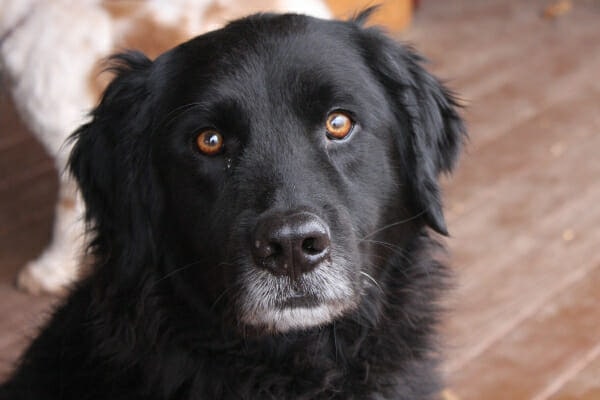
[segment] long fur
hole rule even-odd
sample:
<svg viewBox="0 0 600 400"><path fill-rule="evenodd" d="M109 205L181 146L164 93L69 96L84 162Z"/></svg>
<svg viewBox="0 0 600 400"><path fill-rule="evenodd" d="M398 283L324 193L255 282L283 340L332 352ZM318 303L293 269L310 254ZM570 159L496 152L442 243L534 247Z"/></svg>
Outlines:
<svg viewBox="0 0 600 400"><path fill-rule="evenodd" d="M28 349L11 379L0 388L1 399L433 399L442 386L436 368L439 357L435 329L441 313L440 296L447 286L449 272L440 259L444 249L431 238L430 229L446 234L437 177L452 169L466 133L449 92L421 66L422 59L412 50L388 39L377 29L362 27L363 16L352 22L326 21L295 15L256 15L183 44L152 62L140 53L127 53L114 57L116 75L89 123L77 130L69 167L79 184L87 206L86 219L95 238L91 245L96 261L92 275L78 286ZM326 279L330 272L338 275L347 295L341 298L344 312L325 323L278 331L253 321L243 304L262 305L249 288L251 280L262 279L266 297L276 302L271 284L279 278L259 274L248 256L247 239L258 219L274 210L299 208L317 213L329 225L334 256L329 271L315 270L316 277ZM225 154L209 158L194 151L188 125L196 129L206 127L198 115L212 115L212 123L228 133ZM355 111L356 131L347 141L327 141L319 125L323 113L340 104ZM300 282L315 289L327 290L317 278Z"/></svg>

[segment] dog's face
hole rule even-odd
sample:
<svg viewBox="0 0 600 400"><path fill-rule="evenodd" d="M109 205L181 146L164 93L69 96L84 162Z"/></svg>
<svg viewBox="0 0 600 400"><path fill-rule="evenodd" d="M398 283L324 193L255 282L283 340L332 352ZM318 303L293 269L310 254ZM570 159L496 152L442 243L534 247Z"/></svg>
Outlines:
<svg viewBox="0 0 600 400"><path fill-rule="evenodd" d="M161 175L161 186L166 189L167 209L174 210L175 230L189 255L185 263L201 261L197 268L210 268L227 275L218 286L220 291L229 286L242 322L279 331L325 323L356 306L365 283L373 285L360 272L372 273L373 256L362 247L361 240L382 223L382 208L396 203L400 195L394 150L394 112L387 102L385 91L363 60L358 48L340 37L326 23L318 34L308 29L293 30L274 22L261 24L261 30L251 35L243 25L199 38L173 51L164 62L174 66L164 70L166 85L158 114L168 116L159 126L154 144L155 166ZM198 271L199 277L189 280L200 287L204 285L204 271Z"/></svg>
<svg viewBox="0 0 600 400"><path fill-rule="evenodd" d="M356 22L332 22L294 15L265 15L234 22L225 28L191 40L150 62L138 55L121 56L124 63L94 114L94 120L80 130L71 163L88 205L88 216L95 224L100 255L119 254L121 269L141 264L154 269L160 279L172 279L182 296L201 309L220 310L222 305L233 311L235 323L263 331L280 332L322 325L351 312L385 272L386 258L427 225L444 234L445 230L436 180L439 173L451 168L463 135L461 122L445 89L421 68L414 53L389 41L377 31L365 29Z"/></svg>

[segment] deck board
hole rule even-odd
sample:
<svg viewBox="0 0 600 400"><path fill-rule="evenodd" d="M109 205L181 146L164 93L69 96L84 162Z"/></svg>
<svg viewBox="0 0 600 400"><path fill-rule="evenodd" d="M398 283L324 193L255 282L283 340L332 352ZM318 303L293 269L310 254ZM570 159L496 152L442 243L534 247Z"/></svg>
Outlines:
<svg viewBox="0 0 600 400"><path fill-rule="evenodd" d="M452 235L449 243L459 277L458 288L451 298L453 312L445 326L449 358L445 366L453 393L460 399L544 399L550 396L590 396L594 399L600 384L584 386L582 382L591 382L599 367L587 358L600 344L600 334L593 330L587 342L578 339L576 320L571 321L572 314L563 314L558 322L543 327L535 322L545 307L559 307L561 301L585 302L584 294L576 286L600 266L599 204L600 150L599 84L600 46L599 3L576 2L573 12L556 21L544 21L538 14L547 2L489 2L435 2L431 14L426 3L409 38L433 60L433 66L468 103L465 115L472 135L468 150L456 174L446 185L449 225ZM556 362L542 351L554 349L573 357L567 362ZM548 334L560 328L575 339L566 341ZM528 345L546 337L536 355ZM474 11L449 13L449 9L472 7ZM525 337L523 346L511 338ZM600 327L600 318L588 322ZM510 354L512 364L505 363Z"/></svg>
<svg viewBox="0 0 600 400"><path fill-rule="evenodd" d="M573 371L572 375L568 376L566 381L557 392L549 397L549 400L595 400L600 399L600 345L598 345L589 352L589 358L586 357L581 365L581 369L577 368ZM590 361L586 364L589 359Z"/></svg>
<svg viewBox="0 0 600 400"><path fill-rule="evenodd" d="M572 371L577 372L582 360L585 362L590 351L597 353L600 336L600 290L600 263L588 273L579 275L578 279L554 297L553 301L542 304L534 315L521 323L518 329L512 330L475 360L464 366L456 376L454 389L460 398L482 398L482 393L500 393L507 399L528 399L537 400L546 399L556 391L555 382ZM478 376L478 382L475 388L471 383L474 376ZM545 286L541 281L539 287Z"/></svg>

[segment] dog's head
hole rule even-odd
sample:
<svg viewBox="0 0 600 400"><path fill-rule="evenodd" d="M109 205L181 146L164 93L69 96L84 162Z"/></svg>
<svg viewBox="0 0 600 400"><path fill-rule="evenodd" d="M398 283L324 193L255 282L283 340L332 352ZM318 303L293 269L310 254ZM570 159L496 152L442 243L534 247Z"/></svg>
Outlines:
<svg viewBox="0 0 600 400"><path fill-rule="evenodd" d="M226 305L241 325L279 333L324 324L355 309L368 288L374 286L386 267L386 259L427 226L445 235L446 231L437 181L439 174L451 170L465 133L451 96L439 82L421 67L421 59L413 51L388 39L378 30L361 26L366 14L351 22L327 21L296 15L257 15L239 21L180 45L152 62L137 52L116 56L116 75L88 124L79 129L69 167L80 185L96 235L94 245L104 269L111 270L118 286L151 274L159 279L172 281L180 295L208 313Z"/></svg>

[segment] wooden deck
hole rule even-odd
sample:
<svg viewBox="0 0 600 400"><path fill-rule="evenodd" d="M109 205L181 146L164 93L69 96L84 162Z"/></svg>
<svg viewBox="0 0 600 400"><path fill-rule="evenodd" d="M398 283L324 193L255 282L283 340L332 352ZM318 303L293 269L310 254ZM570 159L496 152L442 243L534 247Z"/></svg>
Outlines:
<svg viewBox="0 0 600 400"><path fill-rule="evenodd" d="M537 400L600 399L600 0L573 0L572 11L551 21L541 17L543 9L552 1L467 0L444 1L424 0L409 31L402 35L432 60L431 67L468 103L465 113L472 140L456 174L446 182L448 221L452 236L448 241L458 278L458 286L448 300L452 310L444 327L448 359L446 366L450 396L463 400L533 399ZM36 298L16 292L13 287L13 278L18 268L42 249L50 235L53 204L57 187L52 161L17 119L10 103L4 95L0 99L0 380L44 316L52 297Z"/></svg>

